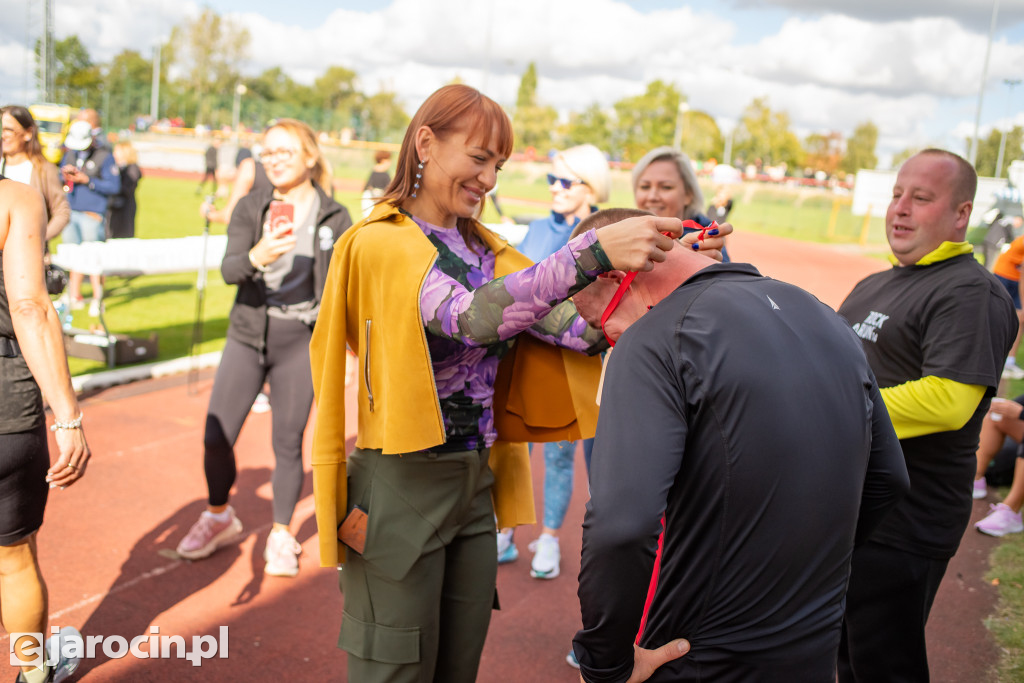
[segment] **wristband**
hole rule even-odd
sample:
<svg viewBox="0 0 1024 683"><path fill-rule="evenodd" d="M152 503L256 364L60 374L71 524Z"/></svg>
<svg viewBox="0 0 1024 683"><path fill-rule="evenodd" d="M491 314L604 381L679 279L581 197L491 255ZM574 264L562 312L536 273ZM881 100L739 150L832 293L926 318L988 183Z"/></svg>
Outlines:
<svg viewBox="0 0 1024 683"><path fill-rule="evenodd" d="M251 264L254 268L260 272L265 273L268 271L267 267L257 263L253 255L253 250L248 251L248 257Z"/></svg>
<svg viewBox="0 0 1024 683"><path fill-rule="evenodd" d="M77 418L76 418L67 422L62 422L55 419L54 424L50 427L50 431L55 432L59 430L71 430L80 429L82 424L83 414L81 411Z"/></svg>

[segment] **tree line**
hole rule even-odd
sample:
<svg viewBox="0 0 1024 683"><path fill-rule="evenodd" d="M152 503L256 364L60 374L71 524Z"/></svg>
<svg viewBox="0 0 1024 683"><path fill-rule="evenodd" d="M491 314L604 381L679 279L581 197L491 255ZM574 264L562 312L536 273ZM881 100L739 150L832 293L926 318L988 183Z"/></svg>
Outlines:
<svg viewBox="0 0 1024 683"><path fill-rule="evenodd" d="M810 134L802 140L792 131L788 112L773 109L767 97L753 98L732 131L723 131L710 113L690 107L686 96L675 85L658 80L647 83L643 94L621 99L609 108L593 103L563 119L553 107L543 104L537 96L538 73L532 62L522 75L514 107L509 112L515 128L517 151L533 150L538 156L577 144L592 143L618 161L635 161L653 146L678 145L694 159L778 167L784 165L790 175L821 173L834 178L877 167L878 127L869 120L861 122L848 137L837 131ZM384 90L370 96L361 90L357 73L341 65L330 65L310 86L295 81L277 66L252 78L241 75L251 47L247 29L207 7L198 16L173 27L168 42L160 47L160 118L181 118L188 127L200 124L215 128L232 125L238 85L245 86L245 96L237 96L240 123L257 131L273 118L294 117L330 134L349 128L355 138L383 142L400 142L410 118L397 93ZM56 98L60 103L102 110L108 129L129 128L139 116L149 114L154 60L134 50L124 50L105 64L95 63L79 37L72 35L56 43ZM976 167L981 175L994 175L1002 133L995 131L979 141ZM1018 125L1006 134L1004 170L1020 155L1024 132ZM907 148L895 156L894 165L919 150Z"/></svg>

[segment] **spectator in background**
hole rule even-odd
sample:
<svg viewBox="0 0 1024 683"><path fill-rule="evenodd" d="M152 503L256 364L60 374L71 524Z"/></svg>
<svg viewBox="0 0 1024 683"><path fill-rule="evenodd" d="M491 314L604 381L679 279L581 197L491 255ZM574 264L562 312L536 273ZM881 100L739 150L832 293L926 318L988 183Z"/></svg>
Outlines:
<svg viewBox="0 0 1024 683"><path fill-rule="evenodd" d="M728 187L723 185L718 188L712 202L708 205L707 214L710 219L720 224L726 222L733 207L733 199Z"/></svg>
<svg viewBox="0 0 1024 683"><path fill-rule="evenodd" d="M377 150L374 155L375 163L364 187L361 203L362 212L364 217L368 216L378 199L382 197L391 180L389 172L391 160L391 153L386 150Z"/></svg>
<svg viewBox="0 0 1024 683"><path fill-rule="evenodd" d="M1005 358L1019 326L1011 299L1001 284L978 263L965 237L977 187L976 171L966 160L945 150L929 149L912 156L899 168L886 216L886 233L896 266L858 282L839 309L860 337L903 450L911 483L910 493L884 518L869 540L854 550L838 669L839 683L929 679L925 627L932 604L950 558L955 554L970 518L979 431L999 382Z"/></svg>
<svg viewBox="0 0 1024 683"><path fill-rule="evenodd" d="M212 186L210 194L216 195L218 184L217 179L218 157L221 144L221 139L214 137L205 151L205 167L204 174L198 186L196 193L197 195L202 194L204 187L208 180Z"/></svg>
<svg viewBox="0 0 1024 683"><path fill-rule="evenodd" d="M986 419L982 422L977 453L977 469L973 493L974 499L984 499L987 495L987 472L990 464L1003 448L1008 438L1018 444L1010 492L1001 503L990 505L990 514L975 524L975 528L980 532L997 537L1012 533L1020 533L1024 528L1020 511L1024 500L1024 457L1019 446L1024 438L1024 395L1012 400L993 398Z"/></svg>
<svg viewBox="0 0 1024 683"><path fill-rule="evenodd" d="M57 166L44 157L38 135L38 127L27 107L12 105L1 109L3 151L0 160L0 175L30 185L40 191L44 198L47 220L45 239L49 241L61 233L69 221L71 212Z"/></svg>
<svg viewBox="0 0 1024 683"><path fill-rule="evenodd" d="M552 158L551 172L547 176L548 188L551 194L551 210L548 217L531 222L524 238L517 249L534 262L540 262L567 244L573 228L582 220L597 210L597 204L608 201L610 185L609 165L605 156L596 146L585 144L555 153ZM566 516L573 489L575 440L544 443L543 527L539 538L529 545L534 552L530 574L539 579L553 579L560 575L560 548L558 534ZM504 529L498 534L497 547L499 564L514 561L518 556L511 529ZM589 439L584 441L586 449L590 447Z"/></svg>
<svg viewBox="0 0 1024 683"><path fill-rule="evenodd" d="M271 385L272 441L275 459L273 478L273 525L264 554L266 574L291 577L297 574L301 548L289 529L303 482L302 442L313 399L308 343L318 314L335 240L352 224L347 210L324 193L321 185L331 177L313 131L304 122L281 118L264 134L261 156L272 186L246 194L232 212L226 251L221 269L225 283L237 285L238 291L230 316L227 339L212 389L204 437L204 467L208 491L208 506L177 547L178 554L188 559L201 560L237 538L243 527L228 501L236 476L234 445L256 396L266 381ZM273 218L277 207L290 208L291 217Z"/></svg>
<svg viewBox="0 0 1024 683"><path fill-rule="evenodd" d="M1024 379L1024 370L1016 365L1016 357L1024 327L1024 310L1022 310L1021 287L1021 265L1024 260L1024 235L1013 240L1006 249L999 254L993 268L993 273L1006 289L1013 301L1017 313L1019 324L1017 335L1006 359L1002 375L1005 378L1015 380ZM1021 217L1015 216L1010 219L1014 230L1018 230L1024 222Z"/></svg>
<svg viewBox="0 0 1024 683"><path fill-rule="evenodd" d="M131 238L135 236L135 226L137 206L136 199L136 192L138 184L142 177L142 172L137 163L137 153L133 145L127 141L120 141L114 145L113 154L118 167L121 180L121 188L118 194L111 196L109 204L110 208L108 219L108 234L111 239Z"/></svg>
<svg viewBox="0 0 1024 683"><path fill-rule="evenodd" d="M42 645L33 634L47 634L48 604L47 589L39 564L36 541L49 494L75 484L84 475L91 455L82 429L82 415L68 370L60 321L44 286L42 258L46 227L44 204L38 192L10 179L0 179L0 386L4 387L0 407L0 603L0 625L7 633L18 634L11 641L11 653L24 661L33 661L32 650ZM62 680L76 670L79 660L62 647L56 662L21 667L16 680L20 683ZM58 453L57 462L50 463L43 397L54 415L53 431ZM64 627L58 635L62 639L82 637L74 628ZM7 133L0 145L6 146Z"/></svg>
<svg viewBox="0 0 1024 683"><path fill-rule="evenodd" d="M100 117L96 109L88 108L81 109L76 117L76 120L82 120L88 122L90 127L90 133L96 146L104 147L109 150L110 146L101 126L101 122Z"/></svg>
<svg viewBox="0 0 1024 683"><path fill-rule="evenodd" d="M702 226L708 226L712 220L700 212L704 205L704 198L689 157L673 147L663 146L650 151L639 160L632 170L632 178L635 202L638 209L650 211L658 216L679 218L683 220L692 220ZM722 253L725 263L730 260L727 251L723 248ZM698 230L691 227L685 229L685 235Z"/></svg>
<svg viewBox="0 0 1024 683"><path fill-rule="evenodd" d="M234 207L240 199L251 192L257 190L261 191L273 187L261 162L254 157L251 150L243 147L239 149L236 158L236 173L233 181L231 193L224 208L218 210L212 203L204 202L200 209L201 215L212 222L221 223L229 223Z"/></svg>
<svg viewBox="0 0 1024 683"><path fill-rule="evenodd" d="M94 241L105 241L104 219L109 205L109 198L120 191L121 183L118 169L111 150L102 145L93 137L91 124L84 120L76 120L70 127L65 142L67 150L61 162L61 169L68 192L68 199L71 210L71 219L63 235L63 242L73 244ZM83 306L81 287L84 278L82 273L70 271L68 293L70 309L77 309ZM91 275L92 293L89 315L94 317L100 315L103 293L103 284L101 275Z"/></svg>

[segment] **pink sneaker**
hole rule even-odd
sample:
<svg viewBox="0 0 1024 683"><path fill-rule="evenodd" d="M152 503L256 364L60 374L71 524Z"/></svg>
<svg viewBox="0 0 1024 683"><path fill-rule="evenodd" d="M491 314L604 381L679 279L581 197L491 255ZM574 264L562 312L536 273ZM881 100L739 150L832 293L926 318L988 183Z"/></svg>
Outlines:
<svg viewBox="0 0 1024 683"><path fill-rule="evenodd" d="M973 499L983 499L987 497L987 482L985 477L974 480L972 495Z"/></svg>
<svg viewBox="0 0 1024 683"><path fill-rule="evenodd" d="M264 557L266 561L265 574L276 576L294 577L298 572L298 556L302 551L301 546L287 530L279 529L271 532L268 537Z"/></svg>
<svg viewBox="0 0 1024 683"><path fill-rule="evenodd" d="M975 524L976 530L989 535L999 537L1012 533L1018 533L1024 530L1021 513L1015 512L1009 507L1002 503L989 506L991 511L989 515Z"/></svg>
<svg viewBox="0 0 1024 683"><path fill-rule="evenodd" d="M227 509L229 516L228 521L218 522L209 511L204 511L200 517L177 547L177 554L187 559L194 560L205 558L240 535L243 529L241 522L236 516L230 505Z"/></svg>

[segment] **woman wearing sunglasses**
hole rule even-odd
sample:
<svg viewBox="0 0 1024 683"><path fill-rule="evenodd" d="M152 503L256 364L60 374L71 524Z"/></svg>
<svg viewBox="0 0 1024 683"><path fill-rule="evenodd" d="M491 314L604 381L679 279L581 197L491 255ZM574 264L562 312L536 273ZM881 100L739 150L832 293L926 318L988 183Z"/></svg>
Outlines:
<svg viewBox="0 0 1024 683"><path fill-rule="evenodd" d="M587 144L573 147L555 154L546 179L551 196L551 210L548 216L530 223L527 234L518 246L519 251L536 263L565 246L574 227L583 219L598 210L597 204L608 201L610 182L609 166L605 155L595 146ZM560 575L560 548L558 534L567 513L573 487L575 440L544 443L543 527L541 534L529 547L535 552L531 564L531 576L538 579L553 579ZM512 529L504 529L498 534L497 548L499 565L517 560L519 553L514 543ZM592 439L584 441L585 450L589 449Z"/></svg>

